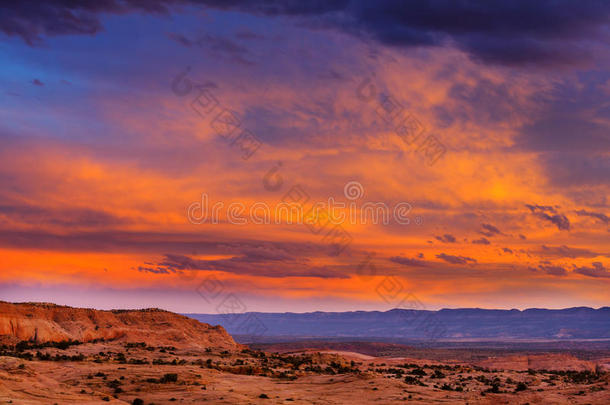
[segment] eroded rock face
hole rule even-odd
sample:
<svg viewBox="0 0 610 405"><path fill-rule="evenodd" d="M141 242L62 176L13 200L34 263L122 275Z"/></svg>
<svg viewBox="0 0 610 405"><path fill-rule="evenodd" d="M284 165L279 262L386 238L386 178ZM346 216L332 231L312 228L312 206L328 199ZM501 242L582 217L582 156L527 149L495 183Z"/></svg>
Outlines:
<svg viewBox="0 0 610 405"><path fill-rule="evenodd" d="M16 341L53 342L69 340L87 342L97 339L130 341L135 342L141 341L153 345L170 345L178 347L212 347L232 350L240 348L222 326L212 326L184 316L158 309L101 311L92 309L78 308L42 303L14 303L0 302L0 341Z"/></svg>

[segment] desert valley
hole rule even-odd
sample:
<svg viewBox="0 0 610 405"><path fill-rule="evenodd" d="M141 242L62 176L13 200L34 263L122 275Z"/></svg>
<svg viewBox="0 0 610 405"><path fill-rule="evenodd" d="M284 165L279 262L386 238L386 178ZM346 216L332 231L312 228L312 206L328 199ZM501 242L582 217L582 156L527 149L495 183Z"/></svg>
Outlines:
<svg viewBox="0 0 610 405"><path fill-rule="evenodd" d="M278 343L238 344L221 326L212 326L184 316L157 309L104 311L74 308L41 303L14 304L3 302L0 306L0 403L25 404L172 404L205 402L223 404L363 404L367 403L526 404L607 404L610 400L610 348L604 342L580 347L589 351L552 350L544 351L480 349L420 348L391 343L320 341L307 341Z"/></svg>

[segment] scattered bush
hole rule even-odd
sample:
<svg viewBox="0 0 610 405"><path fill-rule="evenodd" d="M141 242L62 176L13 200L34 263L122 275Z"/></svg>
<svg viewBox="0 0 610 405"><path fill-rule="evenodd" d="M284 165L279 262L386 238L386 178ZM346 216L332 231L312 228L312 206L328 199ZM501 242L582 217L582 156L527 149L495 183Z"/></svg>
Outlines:
<svg viewBox="0 0 610 405"><path fill-rule="evenodd" d="M422 376L426 376L427 374L424 370L420 368L415 368L417 369L412 370L409 374L413 375Z"/></svg>
<svg viewBox="0 0 610 405"><path fill-rule="evenodd" d="M174 383L178 381L178 375L175 373L166 373L159 381L162 383Z"/></svg>
<svg viewBox="0 0 610 405"><path fill-rule="evenodd" d="M523 382L519 382L516 387L515 390L515 392L523 391L527 389L527 385Z"/></svg>
<svg viewBox="0 0 610 405"><path fill-rule="evenodd" d="M127 348L146 348L147 346L145 342L129 342L124 346Z"/></svg>

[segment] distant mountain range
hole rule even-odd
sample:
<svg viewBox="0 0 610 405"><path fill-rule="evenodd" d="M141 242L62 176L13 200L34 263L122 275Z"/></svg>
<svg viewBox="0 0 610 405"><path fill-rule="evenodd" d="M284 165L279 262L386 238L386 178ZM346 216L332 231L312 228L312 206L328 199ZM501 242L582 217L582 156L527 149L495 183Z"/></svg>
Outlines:
<svg viewBox="0 0 610 405"><path fill-rule="evenodd" d="M425 311L394 309L386 312L374 311L287 313L261 313L255 312L237 315L203 314L184 314L202 322L225 327L231 335L258 335L268 337L278 336L293 337L344 337L367 338L373 337L388 338L439 340L500 339L610 339L610 307L595 309L584 307L576 307L558 310L543 309L509 310L467 309L444 309L437 311Z"/></svg>

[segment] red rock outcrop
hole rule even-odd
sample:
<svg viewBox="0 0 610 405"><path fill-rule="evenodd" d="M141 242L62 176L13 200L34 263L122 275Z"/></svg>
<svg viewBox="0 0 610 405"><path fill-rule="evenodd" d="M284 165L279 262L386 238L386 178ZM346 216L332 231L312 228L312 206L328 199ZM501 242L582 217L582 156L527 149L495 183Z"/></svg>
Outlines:
<svg viewBox="0 0 610 405"><path fill-rule="evenodd" d="M179 347L189 347L204 348L211 347L232 350L240 347L222 326L212 326L181 315L158 309L128 310L116 310L108 311L62 306L45 303L9 303L0 301L0 342L15 341L55 342L69 340L87 342L97 339L137 342L145 342L149 345L169 345Z"/></svg>

